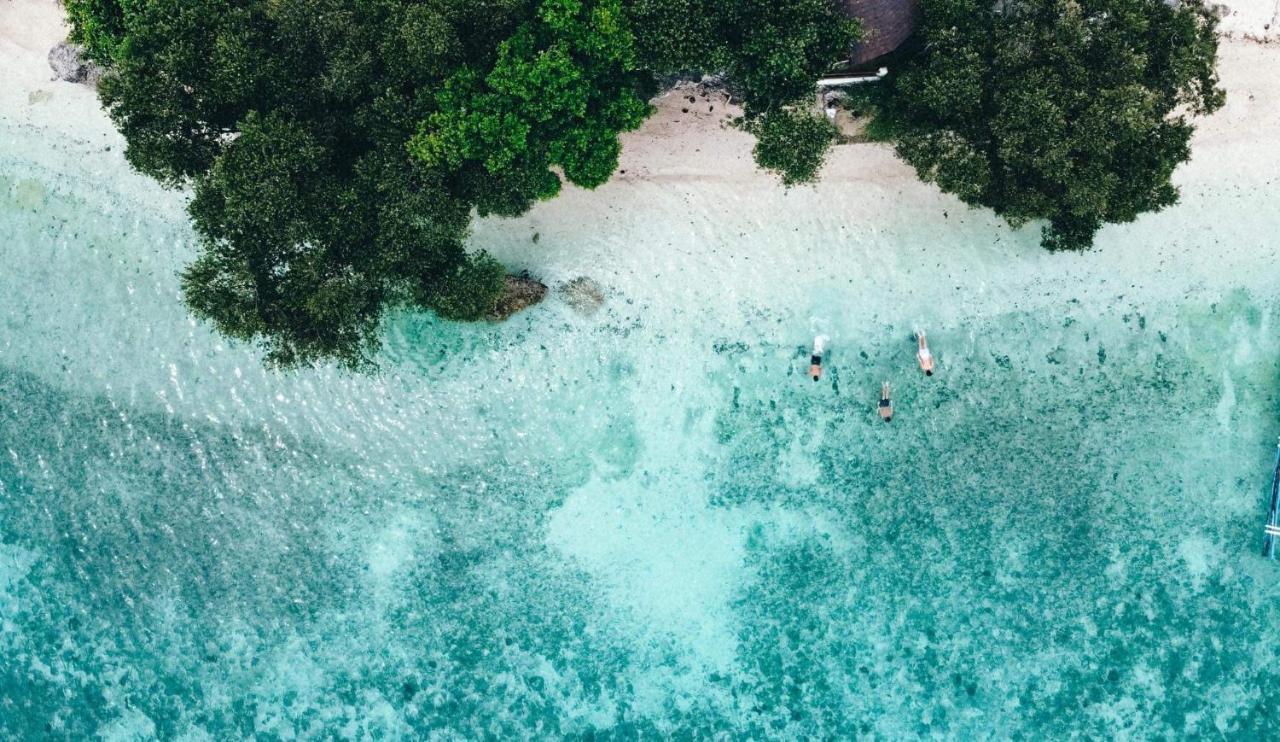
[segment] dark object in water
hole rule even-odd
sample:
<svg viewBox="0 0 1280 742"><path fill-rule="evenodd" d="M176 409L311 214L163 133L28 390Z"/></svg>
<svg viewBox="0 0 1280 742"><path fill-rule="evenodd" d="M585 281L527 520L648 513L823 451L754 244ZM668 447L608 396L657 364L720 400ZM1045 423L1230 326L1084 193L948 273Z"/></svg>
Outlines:
<svg viewBox="0 0 1280 742"><path fill-rule="evenodd" d="M1264 531L1263 554L1266 558L1276 559L1277 541L1280 537L1280 445L1278 445L1276 459L1274 466L1268 517Z"/></svg>
<svg viewBox="0 0 1280 742"><path fill-rule="evenodd" d="M584 276L579 276L567 282L559 284L558 290L567 304L579 313L586 316L593 315L602 307L606 300L605 291L596 281Z"/></svg>
<svg viewBox="0 0 1280 742"><path fill-rule="evenodd" d="M518 276L508 275L505 280L504 289L497 301L495 308L490 314L489 320L498 321L505 320L518 312L543 300L548 288L525 272Z"/></svg>

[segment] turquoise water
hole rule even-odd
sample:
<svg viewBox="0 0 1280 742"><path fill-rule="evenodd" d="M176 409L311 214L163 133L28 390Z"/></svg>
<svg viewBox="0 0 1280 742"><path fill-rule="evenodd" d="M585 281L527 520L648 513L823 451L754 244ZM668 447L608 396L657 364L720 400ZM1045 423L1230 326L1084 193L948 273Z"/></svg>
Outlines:
<svg viewBox="0 0 1280 742"><path fill-rule="evenodd" d="M786 193L758 185L613 183L596 200L573 194L520 220L482 223L475 236L509 263L556 281L591 274L610 292L599 314L582 316L557 297L501 326L452 326L414 315L390 320L382 374L359 378L324 369L283 376L263 369L253 349L224 342L184 314L175 273L194 253L180 198L126 172L116 147L50 141L11 118L0 123L0 337L0 738L519 738L560 736L722 738L1266 738L1280 728L1280 570L1258 556L1280 391L1274 184L1226 177L1187 190L1179 209L1105 232L1099 253L1046 257L1033 230L1013 232L952 202L941 210L924 185L860 192L888 207L872 219L822 208L842 186ZM941 371L930 380L913 371L912 327L927 324ZM816 385L803 375L813 331L833 336L829 375ZM898 417L887 427L873 413L880 380L894 381Z"/></svg>

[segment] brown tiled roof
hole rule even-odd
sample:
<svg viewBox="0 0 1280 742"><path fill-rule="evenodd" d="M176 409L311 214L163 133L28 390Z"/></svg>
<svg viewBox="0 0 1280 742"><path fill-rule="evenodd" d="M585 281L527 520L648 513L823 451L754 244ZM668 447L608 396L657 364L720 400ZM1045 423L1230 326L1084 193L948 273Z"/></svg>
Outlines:
<svg viewBox="0 0 1280 742"><path fill-rule="evenodd" d="M862 22L863 39L854 46L849 63L855 65L862 64L894 50L913 32L920 18L919 0L841 0L846 13Z"/></svg>

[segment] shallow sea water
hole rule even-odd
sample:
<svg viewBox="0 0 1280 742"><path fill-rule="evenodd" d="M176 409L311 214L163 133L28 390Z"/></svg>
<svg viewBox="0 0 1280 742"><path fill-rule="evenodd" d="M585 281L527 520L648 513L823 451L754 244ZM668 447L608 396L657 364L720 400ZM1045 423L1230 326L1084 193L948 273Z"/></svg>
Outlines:
<svg viewBox="0 0 1280 742"><path fill-rule="evenodd" d="M390 319L382 374L359 378L324 369L286 375L263 370L253 349L226 343L185 315L174 274L194 253L179 194L161 192L99 146L46 142L39 131L2 117L0 124L0 300L0 738L616 738L1269 738L1280 729L1280 569L1257 555L1277 422L1276 185L1225 179L1186 190L1182 207L1105 233L1098 252L1073 257L1041 254L1033 230L1014 232L953 203L944 215L892 189L861 191L887 208L870 223L822 208L839 189L761 192L758 186L616 182L609 208L575 194L519 220L480 223L475 241L553 284L585 273L609 289L605 308L586 317L557 297L501 326L453 326L415 315ZM817 329L832 335L828 375L817 385L804 377L808 341ZM927 325L940 372L929 380L914 370L911 330ZM893 380L898 416L886 427L873 410L881 379Z"/></svg>

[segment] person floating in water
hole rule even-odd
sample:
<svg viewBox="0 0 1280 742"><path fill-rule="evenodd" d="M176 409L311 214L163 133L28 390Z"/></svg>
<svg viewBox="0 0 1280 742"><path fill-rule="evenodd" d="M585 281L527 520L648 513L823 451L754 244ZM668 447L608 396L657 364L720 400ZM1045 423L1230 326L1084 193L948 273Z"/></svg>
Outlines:
<svg viewBox="0 0 1280 742"><path fill-rule="evenodd" d="M890 394L890 385L888 381L882 383L881 396L878 411L879 415L886 423L891 422L893 415L893 409Z"/></svg>
<svg viewBox="0 0 1280 742"><path fill-rule="evenodd" d="M933 376L934 361L927 344L926 336L924 331L917 332L918 348L917 356L919 365L924 372L926 376Z"/></svg>
<svg viewBox="0 0 1280 742"><path fill-rule="evenodd" d="M815 382L819 381L821 374L822 357L824 355L828 338L824 335L817 335L814 339L809 372Z"/></svg>

